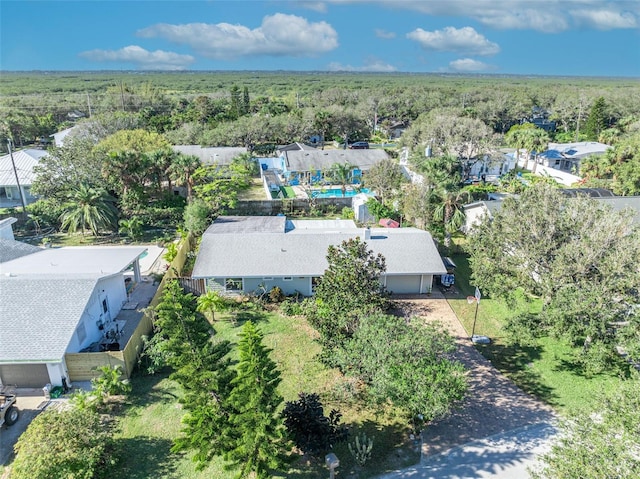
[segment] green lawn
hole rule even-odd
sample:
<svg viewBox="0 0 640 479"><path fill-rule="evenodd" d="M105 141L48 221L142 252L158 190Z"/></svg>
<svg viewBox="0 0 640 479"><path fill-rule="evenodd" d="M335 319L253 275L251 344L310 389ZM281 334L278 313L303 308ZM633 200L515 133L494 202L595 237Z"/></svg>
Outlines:
<svg viewBox="0 0 640 479"><path fill-rule="evenodd" d="M400 419L394 417L394 412L368 407L357 400L351 392L350 384L335 370L327 368L315 359L321 347L313 340L315 332L303 318L284 317L274 312L251 311L238 314L234 324L226 314L216 314L216 328L221 338L236 342L244 320L251 319L258 324L265 335L265 344L273 349L272 356L282 373L282 382L279 389L286 401L296 399L298 392L318 392L322 397L326 414L334 407L343 413L342 422L349 426L352 434L362 430L374 439L373 459L362 469L358 469L345 444L338 445L334 450L342 465L337 469L343 478L353 470L352 478L368 478L387 471L417 463L419 459L419 449L408 438L409 431ZM180 390L174 382L162 375L157 377L137 377L132 380L134 389L130 404L124 410L120 418L119 442L123 447L121 467L114 473L114 477L142 478L147 477L192 478L230 477L232 472L222 470L222 461L215 461L202 472L197 472L189 457L170 455L172 439L178 436L183 412L178 401ZM323 477L328 473L323 462L303 462L299 456L293 456L294 461L288 471L282 473L281 478L304 479Z"/></svg>
<svg viewBox="0 0 640 479"><path fill-rule="evenodd" d="M592 404L596 392L610 387L620 380L618 376L628 369L622 362L619 369L615 369L608 374L586 376L575 362L575 357L581 350L560 339L548 337L541 338L535 346L521 347L509 344L504 336L502 327L508 317L523 311L540 312L541 302L535 300L524 306L522 301L519 308L511 308L502 301L483 296L479 305L475 333L488 336L492 339L492 344L485 346L477 345L479 351L486 357L502 372L510 378L524 390L538 397L561 412L586 408ZM475 287L469 283L470 271L467 256L463 253L453 253L452 258L456 265L456 284L459 294L454 296L448 295L447 300L470 336L477 305L467 303L466 297L474 293Z"/></svg>

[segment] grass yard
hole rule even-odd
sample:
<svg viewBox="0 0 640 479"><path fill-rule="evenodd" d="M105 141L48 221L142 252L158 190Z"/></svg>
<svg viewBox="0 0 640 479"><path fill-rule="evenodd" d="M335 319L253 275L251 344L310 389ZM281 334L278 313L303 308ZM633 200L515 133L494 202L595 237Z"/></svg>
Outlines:
<svg viewBox="0 0 640 479"><path fill-rule="evenodd" d="M334 407L343 414L342 422L350 427L352 439L357 432L364 431L374 439L373 456L363 469L357 468L346 444L340 444L333 450L340 459L339 475L345 478L366 478L419 462L419 448L408 439L409 432L403 421L395 417L393 411L384 411L362 404L352 393L351 383L345 381L338 371L327 368L314 358L321 348L314 340L315 332L303 318L284 317L274 312L251 311L238 314L235 323L230 322L228 314L216 314L215 326L221 338L236 342L243 322L251 318L265 334L265 345L273 349L271 357L277 363L282 375L282 382L279 389L286 401L296 399L298 392L317 392L322 396L326 415ZM172 440L179 435L182 412L178 399L180 388L165 376L152 377L142 376L133 379L133 392L130 405L126 407L120 419L119 442L123 445L120 469L114 472L114 477L142 478L146 477L193 478L230 477L233 473L223 470L223 461L215 461L204 471L198 472L189 457L169 454ZM303 461L296 455L290 469L277 477L296 479L324 477L328 473L323 461Z"/></svg>
<svg viewBox="0 0 640 479"><path fill-rule="evenodd" d="M535 346L521 347L508 344L502 331L502 326L508 317L523 311L511 308L499 300L483 297L479 305L475 333L492 338L492 345L477 345L478 350L500 370L524 390L536 396L561 412L588 408L593 401L596 392L609 388L620 381L620 375L628 372L628 366L621 361L620 367L605 374L586 376L575 362L575 357L581 350L560 339L548 337L541 338ZM448 301L470 336L472 329L476 306L467 302L466 297L474 294L475 287L468 282L471 274L466 253L456 253L451 256L457 267L455 271L457 295L447 295ZM532 312L540 312L541 301L533 301L522 307Z"/></svg>

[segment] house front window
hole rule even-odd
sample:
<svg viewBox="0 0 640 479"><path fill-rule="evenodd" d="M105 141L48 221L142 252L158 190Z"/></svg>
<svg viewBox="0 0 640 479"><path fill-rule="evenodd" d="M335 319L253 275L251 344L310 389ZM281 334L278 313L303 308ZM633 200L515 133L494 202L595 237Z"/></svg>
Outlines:
<svg viewBox="0 0 640 479"><path fill-rule="evenodd" d="M321 277L317 276L319 277L312 277L311 279L311 283L312 293L315 293L317 287L321 279Z"/></svg>
<svg viewBox="0 0 640 479"><path fill-rule="evenodd" d="M237 291L242 291L243 287L243 282L242 278L227 278L225 283L225 287L226 291L234 292Z"/></svg>

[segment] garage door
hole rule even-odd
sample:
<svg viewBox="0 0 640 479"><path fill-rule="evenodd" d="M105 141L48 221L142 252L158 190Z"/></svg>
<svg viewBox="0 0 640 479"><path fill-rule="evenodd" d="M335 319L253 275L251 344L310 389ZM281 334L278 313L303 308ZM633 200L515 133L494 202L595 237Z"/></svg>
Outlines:
<svg viewBox="0 0 640 479"><path fill-rule="evenodd" d="M386 283L387 290L395 294L418 294L420 291L420 275L405 275L401 276L387 276Z"/></svg>
<svg viewBox="0 0 640 479"><path fill-rule="evenodd" d="M4 385L16 385L20 387L42 388L45 385L50 382L49 376L46 364L20 364L18 365L0 365L0 379Z"/></svg>

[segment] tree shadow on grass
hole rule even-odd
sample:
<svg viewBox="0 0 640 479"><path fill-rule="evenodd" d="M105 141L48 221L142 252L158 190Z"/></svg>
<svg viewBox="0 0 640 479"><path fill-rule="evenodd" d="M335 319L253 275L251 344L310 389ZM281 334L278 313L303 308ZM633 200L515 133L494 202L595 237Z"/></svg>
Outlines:
<svg viewBox="0 0 640 479"><path fill-rule="evenodd" d="M412 441L409 437L410 430L406 424L399 422L394 422L386 424L371 420L366 420L361 422L350 425L348 441L335 445L333 452L340 458L340 465L339 469L341 477L352 479L367 477L394 470L416 464L420 461L420 440ZM354 442L356 435L365 432L367 437L373 439L373 445L371 457L362 467L358 466L347 445Z"/></svg>
<svg viewBox="0 0 640 479"><path fill-rule="evenodd" d="M151 403L171 401L169 402L175 402L178 398L177 392L179 389L176 384L174 391L164 386L159 385L162 381L167 379L171 373L171 369L167 367L153 375L148 375L138 370L132 378L131 382L133 391L126 399L123 405L127 410L126 414L136 416L140 409L147 406Z"/></svg>
<svg viewBox="0 0 640 479"><path fill-rule="evenodd" d="M131 479L145 479L155 477L172 477L176 470L177 458L171 454L172 441L167 439L148 437L135 437L131 438L118 439L116 445L119 461L116 467L117 473L113 472L112 477L121 477Z"/></svg>
<svg viewBox="0 0 640 479"><path fill-rule="evenodd" d="M492 363L492 365L505 374L523 390L552 406L557 404L557 396L553 391L553 389L545 385L539 373L533 369L534 362L541 359L544 349L541 345L530 346L506 345L502 344L492 343L488 345L475 345L479 352Z"/></svg>

